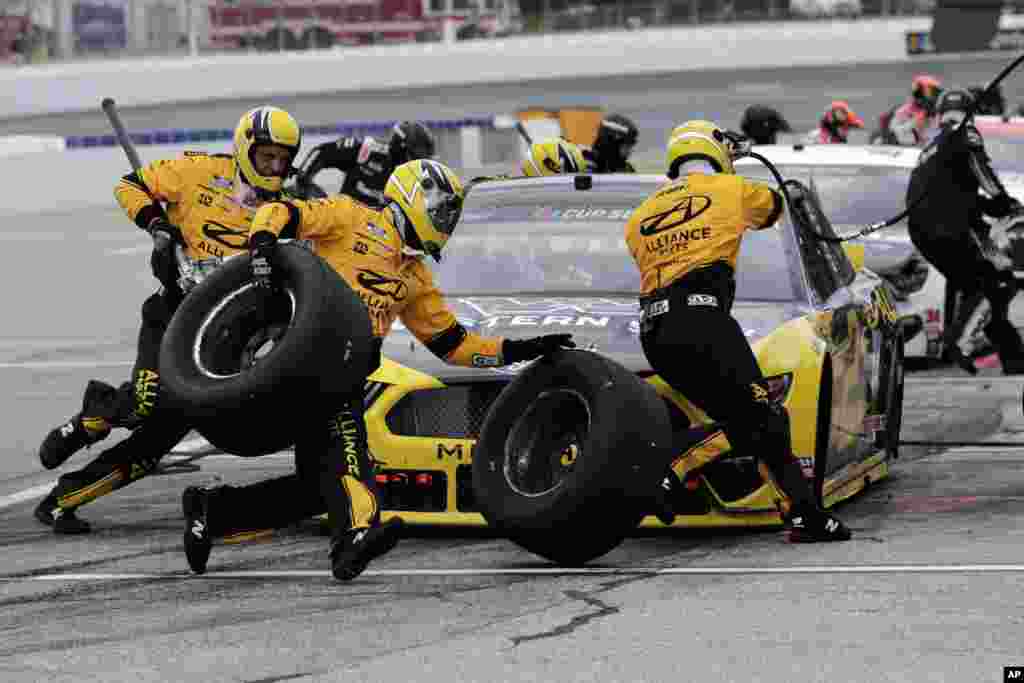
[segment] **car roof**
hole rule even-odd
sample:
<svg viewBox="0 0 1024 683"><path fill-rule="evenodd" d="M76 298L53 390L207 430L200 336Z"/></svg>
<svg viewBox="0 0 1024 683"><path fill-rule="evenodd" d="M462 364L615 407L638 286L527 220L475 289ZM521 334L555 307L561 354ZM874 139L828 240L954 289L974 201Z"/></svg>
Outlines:
<svg viewBox="0 0 1024 683"><path fill-rule="evenodd" d="M881 145L813 144L793 144L791 145L763 145L754 147L753 151L765 157L776 165L838 166L842 165L901 168L914 168L920 153L920 148ZM737 170L742 171L751 165L761 166L761 161L747 157L739 160L735 163Z"/></svg>

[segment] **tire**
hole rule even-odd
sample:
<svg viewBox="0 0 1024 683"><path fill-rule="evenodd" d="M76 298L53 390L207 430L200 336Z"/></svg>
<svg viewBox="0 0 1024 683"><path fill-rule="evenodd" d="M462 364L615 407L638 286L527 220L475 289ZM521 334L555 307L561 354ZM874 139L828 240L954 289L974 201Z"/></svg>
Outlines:
<svg viewBox="0 0 1024 683"><path fill-rule="evenodd" d="M563 351L532 364L502 391L487 414L473 455L472 476L475 497L487 522L520 546L560 565L580 565L607 553L622 542L646 514L651 498L671 458L672 431L667 406L651 387L618 364L591 351Z"/></svg>
<svg viewBox="0 0 1024 683"><path fill-rule="evenodd" d="M367 309L350 287L324 260L294 243L279 245L277 267L283 287L272 294L251 283L249 255L239 255L229 259L190 292L174 314L161 344L159 366L166 393L179 406L196 430L220 449L238 455L254 456L278 451L294 443L295 425L308 418L310 407L325 407L362 389L366 376L379 362L379 346L375 343Z"/></svg>

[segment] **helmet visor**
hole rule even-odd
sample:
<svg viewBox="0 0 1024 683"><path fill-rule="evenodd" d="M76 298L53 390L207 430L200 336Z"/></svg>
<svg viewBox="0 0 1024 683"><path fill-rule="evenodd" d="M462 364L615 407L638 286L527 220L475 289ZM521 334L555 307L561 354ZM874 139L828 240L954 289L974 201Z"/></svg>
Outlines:
<svg viewBox="0 0 1024 683"><path fill-rule="evenodd" d="M436 187L426 193L426 212L433 226L438 232L447 236L451 236L461 216L463 200L458 195L445 193Z"/></svg>

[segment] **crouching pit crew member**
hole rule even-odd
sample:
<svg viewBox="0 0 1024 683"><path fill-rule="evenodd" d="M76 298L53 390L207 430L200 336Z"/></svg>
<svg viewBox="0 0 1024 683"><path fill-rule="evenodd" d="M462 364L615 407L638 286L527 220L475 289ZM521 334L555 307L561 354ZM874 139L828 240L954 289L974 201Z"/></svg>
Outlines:
<svg viewBox="0 0 1024 683"><path fill-rule="evenodd" d="M275 202L262 207L254 218L250 240L254 279L264 287L275 287L275 256L278 237L311 240L316 253L326 260L361 298L368 309L376 338L386 337L397 317L435 355L453 365L494 367L532 359L574 345L568 333L518 340L479 336L463 327L447 306L423 257L427 255L438 261L460 218L465 191L458 176L445 166L429 159L399 165L385 187L386 206L380 213L346 196L310 201ZM315 418L324 420L305 429L297 424L296 473L244 487L188 488L183 495L186 557L193 572L204 573L214 538L282 527L327 511L332 530L329 556L334 577L348 581L359 575L373 559L391 550L399 540L402 522L396 517L382 523L374 483L360 392L343 405L328 406ZM402 290L403 297L388 294Z"/></svg>
<svg viewBox="0 0 1024 683"><path fill-rule="evenodd" d="M844 525L821 508L791 449L790 423L785 408L770 401L768 387L743 331L730 313L735 290L734 270L744 230L768 228L778 220L784 205L781 195L766 185L749 181L735 174L730 136L716 125L706 121L690 121L675 129L668 145L667 176L674 180L653 193L633 214L625 229L625 240L641 274L641 344L652 367L665 381L722 424L731 445L739 452L754 454L766 465L779 489L784 493L783 516L791 542L841 541L852 536Z"/></svg>
<svg viewBox="0 0 1024 683"><path fill-rule="evenodd" d="M55 487L35 509L35 517L58 533L88 533L91 525L76 516L77 508L152 473L161 458L191 430L174 408L161 400L158 358L161 339L184 294L179 285L175 246L181 244L190 258L224 257L246 250L250 221L264 201L279 198L283 182L300 147L300 128L286 111L264 106L245 113L235 129L233 155L186 152L183 157L156 161L124 177L115 188L115 197L132 221L154 238L151 267L162 288L143 302L136 360L131 380L116 388L98 380L90 381L85 389L81 412L49 432L39 450L39 458L46 469L56 468L81 449L105 439L113 428L127 428L133 432L81 469L63 474Z"/></svg>

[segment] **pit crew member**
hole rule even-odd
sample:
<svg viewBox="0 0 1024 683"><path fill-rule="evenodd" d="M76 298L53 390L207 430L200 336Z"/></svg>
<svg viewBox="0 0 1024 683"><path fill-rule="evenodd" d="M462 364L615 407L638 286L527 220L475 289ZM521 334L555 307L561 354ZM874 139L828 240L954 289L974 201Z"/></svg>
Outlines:
<svg viewBox="0 0 1024 683"><path fill-rule="evenodd" d="M864 120L854 112L846 101L838 100L831 103L819 121L817 130L811 132L806 140L810 144L847 144L850 128L864 128Z"/></svg>
<svg viewBox="0 0 1024 683"><path fill-rule="evenodd" d="M82 469L61 475L55 487L35 509L35 517L58 533L88 533L91 525L76 516L77 508L152 473L161 458L190 431L174 409L161 400L158 358L160 342L173 314L184 295L179 285L174 245L181 243L191 258L224 257L247 250L249 223L263 202L278 198L286 175L302 140L298 124L285 110L262 106L245 113L235 129L233 155L186 152L181 158L158 160L124 177L115 188L115 197L132 221L154 238L151 265L162 288L143 302L136 360L131 379L117 388L97 380L90 381L85 390L80 412L48 433L39 450L39 459L48 470L59 466L80 449L104 440L115 427L133 430L127 438L106 450Z"/></svg>
<svg viewBox="0 0 1024 683"><path fill-rule="evenodd" d="M254 218L250 237L255 281L274 287L276 242L279 236L311 240L317 253L339 273L367 305L376 338L385 338L397 317L430 351L448 363L467 366L494 367L528 360L574 345L568 333L518 340L479 336L463 327L449 310L424 259L425 254L438 261L458 222L465 193L461 181L449 168L433 160L418 160L398 166L384 190L386 206L380 213L346 196L318 200L270 203L260 209ZM332 526L330 554L333 575L341 581L356 578L371 560L393 549L402 531L399 517L381 524L363 414L363 397L359 393L342 406L325 406L314 428L297 425L296 474L242 487L188 488L183 497L186 557L193 572L204 573L214 538L280 527L326 511Z"/></svg>
<svg viewBox="0 0 1024 683"><path fill-rule="evenodd" d="M919 251L947 280L947 287L967 299L980 290L991 305L991 320L984 331L997 350L1005 374L1024 374L1024 348L1019 334L1008 318L1009 305L1017 292L1011 264L990 247L989 226L982 216L1004 217L1020 209L1020 203L1008 194L991 166L982 137L971 121L962 123L970 111L972 99L968 91L953 89L943 94L937 108L940 124L939 134L922 150L917 166L912 172L907 192L909 236ZM953 360L959 360L955 336L958 325L948 325L945 331L945 347L950 350Z"/></svg>
<svg viewBox="0 0 1024 683"><path fill-rule="evenodd" d="M668 383L705 411L714 420L723 423L728 439L736 451L757 454L787 499L782 507L791 542L841 541L851 538L848 528L821 508L791 449L790 424L786 408L769 400L768 386L738 322L730 314L735 288L735 264L744 230L772 227L783 211L783 197L766 185L736 176L727 132L708 121L690 121L675 129L667 150L667 176L673 180L646 199L632 215L625 228L625 241L641 274L641 344L654 370Z"/></svg>
<svg viewBox="0 0 1024 683"><path fill-rule="evenodd" d="M740 124L741 131L752 140L753 144L766 145L772 145L777 144L777 137L779 132L792 132L792 127L776 109L761 105L752 105L745 110Z"/></svg>
<svg viewBox="0 0 1024 683"><path fill-rule="evenodd" d="M595 141L591 147L580 146L591 173L635 173L635 167L628 161L638 141L638 128L632 120L622 114L610 114L601 121Z"/></svg>
<svg viewBox="0 0 1024 683"><path fill-rule="evenodd" d="M312 152L312 159L295 186L300 190L323 169L338 169L345 174L340 193L354 198L372 207L380 208L384 205L383 191L387 181L396 167L411 160L434 158L435 152L435 139L426 126L418 122L402 121L394 125L389 141L385 143L370 137L347 137L317 146Z"/></svg>
<svg viewBox="0 0 1024 683"><path fill-rule="evenodd" d="M918 75L912 80L911 96L909 100L891 112L883 122L884 136L883 141L887 144L893 144L907 146L923 146L928 140L928 129L933 126L936 116L936 105L943 88L938 78L928 75Z"/></svg>
<svg viewBox="0 0 1024 683"><path fill-rule="evenodd" d="M556 175L566 173L587 173L589 169L584 153L580 146L561 138L549 138L543 141L532 143L527 158L521 163L521 169L524 176L533 177Z"/></svg>

